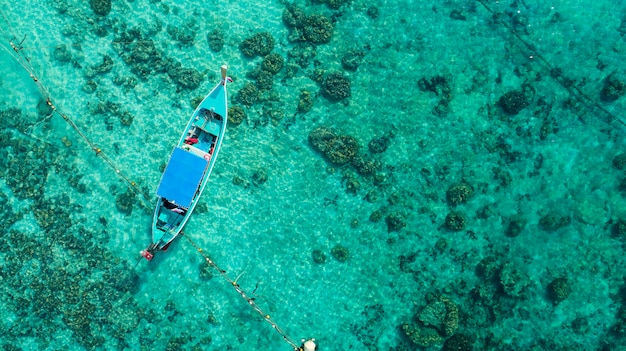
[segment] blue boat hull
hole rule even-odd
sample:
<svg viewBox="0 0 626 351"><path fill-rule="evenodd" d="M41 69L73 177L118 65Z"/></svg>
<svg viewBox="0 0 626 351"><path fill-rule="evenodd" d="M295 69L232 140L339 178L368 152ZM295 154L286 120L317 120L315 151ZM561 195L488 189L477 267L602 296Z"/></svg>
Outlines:
<svg viewBox="0 0 626 351"><path fill-rule="evenodd" d="M226 76L226 69L222 66L222 79L197 107L193 113L171 155L157 190L158 198L154 213L152 224L152 244L140 253L150 261L155 252L161 250L166 250L173 240L178 236L189 219L200 198L207 184L216 161L226 130L228 114L227 95L226 85L229 80Z"/></svg>

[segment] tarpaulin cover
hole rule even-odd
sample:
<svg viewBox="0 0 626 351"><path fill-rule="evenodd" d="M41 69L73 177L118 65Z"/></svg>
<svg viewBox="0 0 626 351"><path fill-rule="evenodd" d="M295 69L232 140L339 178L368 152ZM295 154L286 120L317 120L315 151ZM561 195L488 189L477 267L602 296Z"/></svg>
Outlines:
<svg viewBox="0 0 626 351"><path fill-rule="evenodd" d="M177 147L173 151L168 164L164 172L159 186L157 190L157 195L165 198L176 203L177 205L185 208L189 207L199 186L206 168L207 164L206 160L191 153L183 150Z"/></svg>

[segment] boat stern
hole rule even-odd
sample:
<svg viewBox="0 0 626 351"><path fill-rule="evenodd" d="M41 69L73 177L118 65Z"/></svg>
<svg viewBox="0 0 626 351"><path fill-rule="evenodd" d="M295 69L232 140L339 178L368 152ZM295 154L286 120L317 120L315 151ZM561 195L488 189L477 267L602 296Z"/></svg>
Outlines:
<svg viewBox="0 0 626 351"><path fill-rule="evenodd" d="M147 260L150 261L154 258L155 252L158 248L158 244L151 243L146 249L140 251L140 255Z"/></svg>
<svg viewBox="0 0 626 351"><path fill-rule="evenodd" d="M154 251L153 251L148 248L144 250L141 250L140 252L141 256L147 260L150 261L154 258Z"/></svg>

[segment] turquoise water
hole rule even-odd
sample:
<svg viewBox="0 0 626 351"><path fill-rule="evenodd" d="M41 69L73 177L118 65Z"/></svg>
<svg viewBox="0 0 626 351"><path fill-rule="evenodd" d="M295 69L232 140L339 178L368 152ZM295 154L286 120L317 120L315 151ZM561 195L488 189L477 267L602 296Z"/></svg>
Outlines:
<svg viewBox="0 0 626 351"><path fill-rule="evenodd" d="M322 350L625 350L626 307L625 260L626 232L624 106L626 9L611 1L433 1L225 2L116 0L99 17L90 2L29 0L2 3L0 86L0 194L3 220L0 241L0 343L5 350L286 350L293 348L222 279L184 237L150 263L140 260L138 252L149 244L152 204L141 196L154 193L167 159L197 101L218 82L220 64L229 64L229 104L243 108L246 117L240 125L230 125L215 170L185 233L237 282L294 342L314 337ZM107 165L59 114L50 116L37 86L17 60L9 42L17 44L55 104L115 166ZM277 74L259 73L264 54L249 58L239 45L258 33L269 33L275 42L271 52L285 59ZM290 28L283 19L285 11L302 12L310 25L323 16L334 27L328 42L317 42L309 28ZM350 82L350 97L344 91L325 91L336 71ZM201 81L180 79L176 66L194 70ZM330 138L309 142L320 126L329 128ZM243 92L248 83L264 89L255 100ZM141 190L136 195L116 170Z"/></svg>

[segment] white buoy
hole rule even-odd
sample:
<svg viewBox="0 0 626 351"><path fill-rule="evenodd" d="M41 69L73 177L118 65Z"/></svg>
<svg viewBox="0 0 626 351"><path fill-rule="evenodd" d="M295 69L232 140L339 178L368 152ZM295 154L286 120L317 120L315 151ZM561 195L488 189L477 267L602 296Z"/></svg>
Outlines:
<svg viewBox="0 0 626 351"><path fill-rule="evenodd" d="M312 339L305 341L303 345L304 347L304 351L315 351L316 349L316 345L314 341L314 339Z"/></svg>

